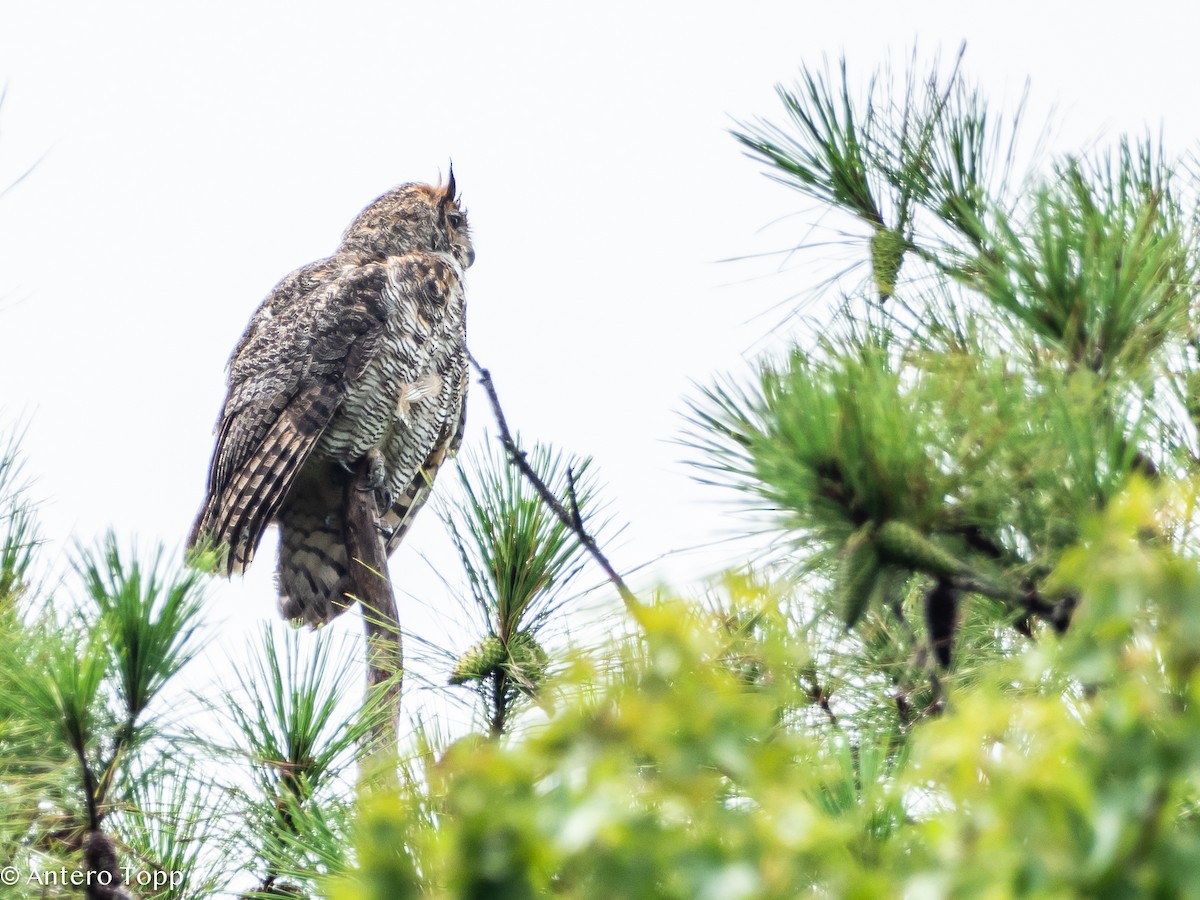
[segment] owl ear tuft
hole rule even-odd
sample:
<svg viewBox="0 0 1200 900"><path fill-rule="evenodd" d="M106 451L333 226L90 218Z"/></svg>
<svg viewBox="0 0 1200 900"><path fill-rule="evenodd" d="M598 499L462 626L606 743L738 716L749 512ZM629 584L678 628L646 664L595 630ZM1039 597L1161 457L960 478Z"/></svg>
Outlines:
<svg viewBox="0 0 1200 900"><path fill-rule="evenodd" d="M451 160L449 168L448 181L443 194L443 198L441 202L443 206L449 202L455 199L456 191L456 184L453 169L453 164Z"/></svg>

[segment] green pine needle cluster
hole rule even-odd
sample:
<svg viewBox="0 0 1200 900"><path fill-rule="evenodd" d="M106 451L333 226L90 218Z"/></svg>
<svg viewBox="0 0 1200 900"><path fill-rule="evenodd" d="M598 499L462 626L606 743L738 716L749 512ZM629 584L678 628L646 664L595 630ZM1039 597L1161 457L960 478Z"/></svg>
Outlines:
<svg viewBox="0 0 1200 900"><path fill-rule="evenodd" d="M796 348L784 362L767 361L751 388L726 379L693 405L690 439L707 480L732 485L769 507L792 536L796 568L823 572L837 584L844 623L856 624L891 582L913 577L1000 601L1023 629L1031 613L1064 627L1074 601L1046 583L1065 549L1079 539L1078 522L1100 511L1137 476L1194 470L1197 442L1188 389L1194 368L1192 299L1200 256L1200 208L1195 191L1183 191L1160 145L1120 140L1112 151L1051 161L1048 174L1030 173L1015 200L1004 187L1016 156L1018 115L1003 126L955 65L949 75L873 81L859 103L842 66L840 83L807 69L797 90L780 90L791 128L762 124L734 134L779 179L826 208L843 211L869 224L873 285L860 302L849 298L813 350ZM903 303L894 313L869 302L900 293ZM913 280L898 288L899 267L911 256Z"/></svg>
<svg viewBox="0 0 1200 900"><path fill-rule="evenodd" d="M14 432L0 448L0 601L7 605L15 601L26 587L34 551L38 542L36 522L28 495L28 486L22 475L22 461L18 451L19 433Z"/></svg>
<svg viewBox="0 0 1200 900"><path fill-rule="evenodd" d="M93 548L79 548L73 565L84 592L78 602L60 596L53 605L25 589L5 611L0 637L2 695L6 698L0 718L4 799L0 804L0 833L15 842L5 844L8 862L22 872L81 867L84 847L99 840L117 848L140 847L139 867L178 866L177 871L205 882L200 870L210 862L179 842L151 839L170 830L194 831L196 820L165 820L153 812L153 801L171 781L196 789L176 755L183 742L178 721L161 699L165 688L199 650L200 584L194 572L168 570L158 552L146 562L122 550L111 534ZM179 882L159 897L189 897Z"/></svg>
<svg viewBox="0 0 1200 900"><path fill-rule="evenodd" d="M470 594L467 606L482 628L484 636L455 660L448 680L453 685L466 685L479 694L493 735L503 733L524 699L536 699L551 664L544 646L548 630L581 568L584 552L576 533L550 510L519 471L498 453L465 456L459 467L459 499L442 505L442 516L448 525L467 576ZM591 529L597 528L594 512L596 488L589 459L574 459L537 445L527 456L531 465L547 485Z"/></svg>
<svg viewBox="0 0 1200 900"><path fill-rule="evenodd" d="M260 892L270 895L273 890L313 890L316 878L345 870L348 864L347 846L354 767L365 760L375 718L388 713L380 706L358 706L359 673L346 664L349 648L326 632L308 637L289 629L277 636L275 630L265 629L260 644L252 650L250 665L237 673L238 688L227 696L225 709L234 726L235 746L250 766L250 786L230 785L246 826L238 835L245 850L254 854Z"/></svg>

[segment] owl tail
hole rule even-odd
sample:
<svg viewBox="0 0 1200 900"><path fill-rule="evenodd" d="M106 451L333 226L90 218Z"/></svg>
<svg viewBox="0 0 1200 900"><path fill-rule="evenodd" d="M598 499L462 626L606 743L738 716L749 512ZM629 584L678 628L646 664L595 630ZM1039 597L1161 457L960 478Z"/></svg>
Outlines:
<svg viewBox="0 0 1200 900"><path fill-rule="evenodd" d="M346 594L351 590L345 544L343 515L340 509L305 510L302 506L289 504L279 514L280 544L277 577L279 593L279 607L284 618L301 621L313 627L325 624L346 610L354 602Z"/></svg>

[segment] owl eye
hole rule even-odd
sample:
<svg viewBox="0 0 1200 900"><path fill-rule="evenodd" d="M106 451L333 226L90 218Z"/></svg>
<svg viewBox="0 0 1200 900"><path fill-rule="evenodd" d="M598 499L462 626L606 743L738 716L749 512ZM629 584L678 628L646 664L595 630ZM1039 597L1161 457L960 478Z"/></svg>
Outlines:
<svg viewBox="0 0 1200 900"><path fill-rule="evenodd" d="M450 226L454 228L461 228L464 222L464 217L460 214L455 212L451 212L447 214L447 219Z"/></svg>

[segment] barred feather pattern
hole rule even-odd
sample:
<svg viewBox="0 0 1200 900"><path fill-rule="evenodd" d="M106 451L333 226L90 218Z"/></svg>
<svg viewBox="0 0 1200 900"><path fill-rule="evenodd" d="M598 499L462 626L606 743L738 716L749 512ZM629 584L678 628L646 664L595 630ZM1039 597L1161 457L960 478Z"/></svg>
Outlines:
<svg viewBox="0 0 1200 900"><path fill-rule="evenodd" d="M462 441L467 381L463 274L475 256L451 176L447 188L405 184L368 205L347 231L337 253L285 276L259 307L230 359L227 397L217 428L206 499L192 531L191 546L208 542L227 547L223 574L240 574L250 565L265 528L273 522L281 528L277 582L282 615L316 626L329 621L352 603L344 531L344 491L352 473L369 453L382 462L381 519L389 555L396 549L427 497L440 466Z"/></svg>

